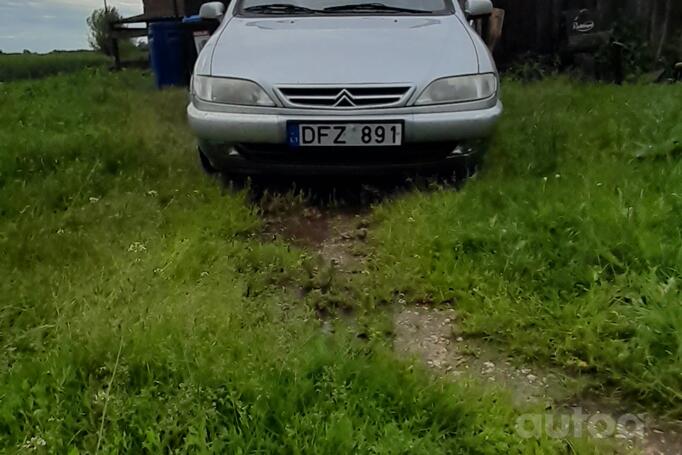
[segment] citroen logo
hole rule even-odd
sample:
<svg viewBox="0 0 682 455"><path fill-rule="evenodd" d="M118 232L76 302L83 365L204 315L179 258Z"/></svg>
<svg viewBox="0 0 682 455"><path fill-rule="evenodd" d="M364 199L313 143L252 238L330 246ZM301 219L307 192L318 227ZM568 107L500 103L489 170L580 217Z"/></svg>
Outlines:
<svg viewBox="0 0 682 455"><path fill-rule="evenodd" d="M334 107L356 107L353 97L346 89L342 89L339 93L335 99Z"/></svg>

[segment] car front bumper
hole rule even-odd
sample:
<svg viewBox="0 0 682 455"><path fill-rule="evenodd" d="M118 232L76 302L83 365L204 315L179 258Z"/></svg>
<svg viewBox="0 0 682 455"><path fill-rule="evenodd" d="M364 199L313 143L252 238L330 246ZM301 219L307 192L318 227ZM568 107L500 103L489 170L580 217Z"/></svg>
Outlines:
<svg viewBox="0 0 682 455"><path fill-rule="evenodd" d="M250 143L285 144L287 139L287 121L308 122L385 122L400 121L404 123L404 140L406 144L460 142L464 140L484 138L491 133L502 112L502 103L497 101L493 106L482 109L461 111L426 112L416 109L412 112L406 109L387 109L380 113L355 113L351 115L326 114L322 111L316 112L287 113L282 110L266 109L264 113L245 111L239 112L215 111L200 109L192 102L187 110L190 127L199 139L213 143L233 144Z"/></svg>
<svg viewBox="0 0 682 455"><path fill-rule="evenodd" d="M297 110L280 108L231 108L192 101L187 110L190 127L198 138L201 151L214 168L234 173L257 174L328 174L347 173L372 175L405 171L445 171L471 159L476 152L475 142L490 135L502 113L502 104L497 98L467 105L401 108L358 112ZM291 147L287 145L287 125L288 121L303 122L400 122L404 124L402 147Z"/></svg>

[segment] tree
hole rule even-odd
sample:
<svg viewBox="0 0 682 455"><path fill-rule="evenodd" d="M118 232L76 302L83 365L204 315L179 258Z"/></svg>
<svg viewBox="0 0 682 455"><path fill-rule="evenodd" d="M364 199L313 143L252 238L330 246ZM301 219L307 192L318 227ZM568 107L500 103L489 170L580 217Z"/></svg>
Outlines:
<svg viewBox="0 0 682 455"><path fill-rule="evenodd" d="M122 18L116 8L110 7L109 8L97 9L87 18L87 23L90 30L88 40L91 47L95 50L103 53L108 56L112 56L111 23Z"/></svg>

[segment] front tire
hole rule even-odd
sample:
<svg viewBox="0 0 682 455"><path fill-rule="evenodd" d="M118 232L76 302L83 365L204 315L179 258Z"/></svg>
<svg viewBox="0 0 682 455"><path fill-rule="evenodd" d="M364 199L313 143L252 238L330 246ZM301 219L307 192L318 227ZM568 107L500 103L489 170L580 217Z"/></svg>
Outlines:
<svg viewBox="0 0 682 455"><path fill-rule="evenodd" d="M488 140L478 140L469 142L465 145L466 149L462 156L458 158L452 169L440 176L445 180L453 183L457 186L464 183L468 180L476 175L480 170L482 166L484 157L488 148Z"/></svg>
<svg viewBox="0 0 682 455"><path fill-rule="evenodd" d="M465 181L477 174L481 166L482 160L482 152L479 152L474 155L462 158L461 162L456 166L454 174L457 181Z"/></svg>
<svg viewBox="0 0 682 455"><path fill-rule="evenodd" d="M202 169L207 175L211 176L215 176L221 171L214 166L206 155L201 149L202 148L197 148L198 153L198 157L199 163Z"/></svg>

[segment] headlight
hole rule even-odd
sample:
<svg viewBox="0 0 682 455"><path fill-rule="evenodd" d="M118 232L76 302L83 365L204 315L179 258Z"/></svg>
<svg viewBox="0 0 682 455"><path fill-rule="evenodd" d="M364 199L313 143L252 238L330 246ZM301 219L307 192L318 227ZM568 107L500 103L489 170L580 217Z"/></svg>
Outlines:
<svg viewBox="0 0 682 455"><path fill-rule="evenodd" d="M193 94L204 101L225 104L265 106L275 106L275 104L265 91L256 83L248 80L229 78L220 78L195 75L193 78Z"/></svg>
<svg viewBox="0 0 682 455"><path fill-rule="evenodd" d="M494 95L497 91L497 85L498 83L496 74L486 74L445 78L436 80L429 85L422 93L415 104L420 105L454 103L478 100L488 98Z"/></svg>

